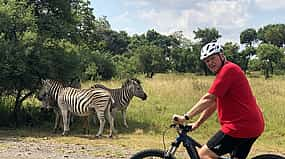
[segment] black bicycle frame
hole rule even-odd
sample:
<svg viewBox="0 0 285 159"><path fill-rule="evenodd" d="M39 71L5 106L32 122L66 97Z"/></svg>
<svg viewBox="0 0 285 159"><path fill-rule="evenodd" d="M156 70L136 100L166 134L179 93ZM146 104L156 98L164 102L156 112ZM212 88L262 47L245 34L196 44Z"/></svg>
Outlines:
<svg viewBox="0 0 285 159"><path fill-rule="evenodd" d="M168 151L166 153L166 158L171 155L175 155L174 154L182 142L183 144L183 145L186 149L191 159L200 159L198 153L196 149L196 147L200 148L203 146L200 144L192 138L191 137L187 135L187 132L191 131L192 127L190 126L185 126L179 125L179 127L181 131L177 133L179 134L174 142L172 142L170 147Z"/></svg>

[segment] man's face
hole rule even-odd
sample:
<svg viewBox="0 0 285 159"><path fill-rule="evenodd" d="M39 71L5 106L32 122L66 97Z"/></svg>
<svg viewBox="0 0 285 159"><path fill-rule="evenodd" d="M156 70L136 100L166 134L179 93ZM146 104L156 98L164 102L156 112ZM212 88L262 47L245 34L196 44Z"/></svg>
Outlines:
<svg viewBox="0 0 285 159"><path fill-rule="evenodd" d="M222 65L222 61L224 57L222 54L215 54L211 56L210 56L203 60L206 64L210 71L214 72L212 73L217 73L221 67ZM221 57L221 58L219 57L220 55Z"/></svg>

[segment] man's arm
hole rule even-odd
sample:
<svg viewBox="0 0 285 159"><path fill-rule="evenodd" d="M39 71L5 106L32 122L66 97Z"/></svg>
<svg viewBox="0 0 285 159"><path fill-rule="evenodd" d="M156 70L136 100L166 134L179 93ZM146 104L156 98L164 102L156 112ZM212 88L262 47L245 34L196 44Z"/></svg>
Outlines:
<svg viewBox="0 0 285 159"><path fill-rule="evenodd" d="M193 123L192 128L193 130L197 128L205 121L215 112L216 108L216 104L213 105L205 109L201 114L197 121Z"/></svg>
<svg viewBox="0 0 285 159"><path fill-rule="evenodd" d="M216 96L212 94L208 93L206 93L191 109L191 110L186 113L187 116L191 118L207 109L213 106L215 109L216 107ZM211 113L210 116L211 115L213 110L209 109L209 112L207 111L206 110L203 116L208 115L209 115L209 113ZM204 116L203 118L205 118Z"/></svg>
<svg viewBox="0 0 285 159"><path fill-rule="evenodd" d="M201 98L192 108L192 109L182 116L174 114L173 117L172 116L174 122L179 123L183 123L190 118L191 118L200 113L203 112L198 120L195 122L196 126L200 126L196 124L200 124L202 123L215 111L216 107L216 96L212 94L208 93L205 94L205 95L201 97ZM197 123L198 122L200 123Z"/></svg>

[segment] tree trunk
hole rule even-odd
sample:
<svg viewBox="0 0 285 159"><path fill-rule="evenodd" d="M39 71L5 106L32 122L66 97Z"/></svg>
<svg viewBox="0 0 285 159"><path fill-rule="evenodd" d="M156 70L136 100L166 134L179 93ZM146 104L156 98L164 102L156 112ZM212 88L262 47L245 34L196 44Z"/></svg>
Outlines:
<svg viewBox="0 0 285 159"><path fill-rule="evenodd" d="M15 127L17 128L19 125L19 113L21 109L20 110L23 101L35 92L31 91L25 95L23 95L25 96L21 98L21 94L23 90L21 89L19 90L18 91L16 97L15 105L14 108L13 112L14 116Z"/></svg>
<svg viewBox="0 0 285 159"><path fill-rule="evenodd" d="M265 75L265 79L268 79L269 77L269 71L268 67L266 68L265 69L265 73L264 71Z"/></svg>
<svg viewBox="0 0 285 159"><path fill-rule="evenodd" d="M17 92L15 104L13 112L14 116L15 127L17 128L19 125L19 121L18 114L20 110L20 98L22 90L20 90Z"/></svg>
<svg viewBox="0 0 285 159"><path fill-rule="evenodd" d="M248 67L249 59L246 59L244 68L244 72L246 75Z"/></svg>

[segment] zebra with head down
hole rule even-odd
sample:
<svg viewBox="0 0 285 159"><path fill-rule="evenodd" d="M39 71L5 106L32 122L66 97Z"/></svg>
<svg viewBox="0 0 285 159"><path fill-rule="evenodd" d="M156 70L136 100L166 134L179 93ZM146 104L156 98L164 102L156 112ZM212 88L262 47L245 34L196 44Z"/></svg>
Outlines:
<svg viewBox="0 0 285 159"><path fill-rule="evenodd" d="M79 116L88 116L94 112L96 112L98 118L100 122L100 127L98 132L95 136L101 136L102 134L105 123L105 112L108 116L108 120L110 125L110 135L111 137L114 130L115 132L114 125L114 120L110 112L110 107L113 100L109 92L103 89L98 88L94 89L77 89L69 87L65 87L57 81L53 80L43 80L42 83L43 87L40 91L39 96L40 99L46 99L47 96L57 100L58 106L60 110L63 120L63 124L64 128L63 135L67 134L69 131L69 116L72 114Z"/></svg>
<svg viewBox="0 0 285 159"><path fill-rule="evenodd" d="M113 89L108 88L101 84L96 84L90 88L102 88L108 90L111 94L112 98L114 99L114 103L111 104L111 111L113 116L115 115L115 111L119 111L119 109L122 113L124 126L128 128L128 126L126 118L126 111L129 104L133 97L135 96L143 100L145 100L147 99L147 95L144 91L139 80L135 78L131 78L133 79L128 79L123 83L121 88Z"/></svg>
<svg viewBox="0 0 285 159"><path fill-rule="evenodd" d="M50 109L51 109L54 111L55 115L55 121L53 131L55 134L56 132L60 127L63 128L62 119L61 113L59 108L58 106L57 99L57 95L55 99L53 96L47 95L48 96L39 95L42 97L38 97L42 104L41 106L41 110ZM74 79L70 82L66 82L60 81L54 82L53 87L50 92L50 94L57 94L56 90L58 90L59 89L54 89L61 86L66 87L78 88L79 90L81 87L80 80L78 79ZM45 98L42 98L43 96Z"/></svg>

